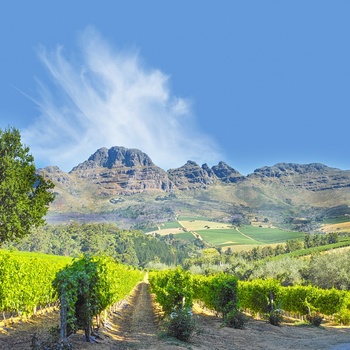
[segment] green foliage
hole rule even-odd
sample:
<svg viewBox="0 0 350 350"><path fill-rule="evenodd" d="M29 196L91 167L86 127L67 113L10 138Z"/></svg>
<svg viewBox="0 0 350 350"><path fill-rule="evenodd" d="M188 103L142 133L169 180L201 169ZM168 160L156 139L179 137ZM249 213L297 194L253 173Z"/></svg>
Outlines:
<svg viewBox="0 0 350 350"><path fill-rule="evenodd" d="M222 315L223 321L224 324L230 327L239 328L243 328L245 321L245 317L239 310L238 287L238 278L232 275L221 273L207 277L198 275L193 277L194 290L194 294L197 299L204 303L206 307L213 310Z"/></svg>
<svg viewBox="0 0 350 350"><path fill-rule="evenodd" d="M57 301L57 295L52 287L52 283L57 272L71 262L72 259L53 256L48 256L41 254L20 254L13 252L0 251L0 310L12 313L32 315L36 307L41 306L46 306Z"/></svg>
<svg viewBox="0 0 350 350"><path fill-rule="evenodd" d="M275 309L277 310L271 310L269 314L267 314L267 318L270 324L276 326L280 326L283 320L283 310L279 309Z"/></svg>
<svg viewBox="0 0 350 350"><path fill-rule="evenodd" d="M236 276L221 273L213 276L207 277L196 277L196 297L202 301L209 308L214 310L219 313L221 313L224 321L226 321L227 316L230 311L238 309L238 295L237 290L238 280Z"/></svg>
<svg viewBox="0 0 350 350"><path fill-rule="evenodd" d="M250 282L239 282L239 299L242 307L256 313L256 312L263 313L269 312L269 293L272 292L274 297L274 304L278 305L278 309L293 313L298 313L302 315L310 315L316 313L340 318L340 315L346 315L346 310L350 310L350 292L333 289L322 289L311 286L296 286L284 287L280 285L278 281L272 280L255 280Z"/></svg>
<svg viewBox="0 0 350 350"><path fill-rule="evenodd" d="M167 327L169 335L175 337L180 340L184 341L188 341L193 332L195 331L196 327L195 321L192 314L191 310L188 308L181 308L183 309L178 309L169 316L168 323Z"/></svg>
<svg viewBox="0 0 350 350"><path fill-rule="evenodd" d="M53 201L54 195L50 190L54 187L53 183L36 174L36 171L33 157L29 152L29 148L21 144L21 137L19 131L14 128L10 129L0 130L0 245L7 241L15 240L29 234L31 227L42 225L44 222L43 218L47 212L49 203Z"/></svg>
<svg viewBox="0 0 350 350"><path fill-rule="evenodd" d="M186 342L195 329L195 324L191 310L193 299L193 287L192 276L189 272L185 271L181 268L176 268L176 269L150 273L149 278L152 293L156 296L155 300L160 304L167 320L167 324L168 334Z"/></svg>
<svg viewBox="0 0 350 350"><path fill-rule="evenodd" d="M123 230L114 224L110 223L72 223L68 225L57 225L53 226L49 225L32 230L32 234L26 237L19 243L8 245L6 246L28 251L39 251L51 254L75 256L86 254L96 255L101 254L111 256L120 262L125 264L143 267L157 256L162 264L172 265L181 264L191 254L197 250L195 246L187 241L168 236L157 236L145 235L142 231L128 230Z"/></svg>
<svg viewBox="0 0 350 350"><path fill-rule="evenodd" d="M156 301L161 305L162 309L166 315L170 315L173 312L179 309L187 308L187 309L192 307L193 298L192 275L188 272L179 267L176 269L150 273L149 277L152 293L156 294Z"/></svg>
<svg viewBox="0 0 350 350"><path fill-rule="evenodd" d="M110 305L118 301L127 295L136 284L143 277L140 271L128 269L126 266L118 265L109 257L102 257L84 256L79 259L75 260L72 264L58 273L53 284L60 297L61 302L67 307L67 322L70 328L74 331L78 329L84 329L87 341L89 342L92 318L100 313Z"/></svg>
<svg viewBox="0 0 350 350"><path fill-rule="evenodd" d="M350 251L340 253L332 253L320 255L316 255L312 257L309 264L309 268L305 271L304 270L305 277L311 284L325 289L329 289L333 287L338 289L345 290L350 290Z"/></svg>
<svg viewBox="0 0 350 350"><path fill-rule="evenodd" d="M306 269L307 265L307 261L300 259L294 259L287 256L277 260L269 260L263 263L257 263L250 276L249 279L266 279L271 278L280 281L281 284L285 286L291 285L295 285L303 283L303 279L302 272Z"/></svg>
<svg viewBox="0 0 350 350"><path fill-rule="evenodd" d="M224 325L231 328L239 329L243 329L245 324L246 324L247 320L246 315L245 317L244 313L237 309L229 311L224 322Z"/></svg>
<svg viewBox="0 0 350 350"><path fill-rule="evenodd" d="M340 324L346 325L350 325L350 309L342 309L340 312L335 315L335 320Z"/></svg>
<svg viewBox="0 0 350 350"><path fill-rule="evenodd" d="M242 308L249 309L254 313L269 314L271 310L271 305L270 301L271 293L273 298L274 304L279 305L281 304L282 292L282 288L279 282L275 280L271 279L264 280L258 279L248 282L239 282L238 294L238 298L240 302Z"/></svg>

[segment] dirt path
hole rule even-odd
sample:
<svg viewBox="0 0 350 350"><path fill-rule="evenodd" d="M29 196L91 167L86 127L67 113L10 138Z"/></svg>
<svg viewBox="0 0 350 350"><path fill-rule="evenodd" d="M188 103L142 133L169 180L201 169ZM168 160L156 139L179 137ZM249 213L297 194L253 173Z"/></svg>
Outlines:
<svg viewBox="0 0 350 350"><path fill-rule="evenodd" d="M151 348L155 346L160 342L157 336L158 330L156 323L156 317L154 312L152 300L149 291L149 284L144 281L138 285L131 298L128 305L124 310L124 312L117 314L113 317L112 322L119 325L119 334L121 341L118 348L123 349L133 348L142 349Z"/></svg>
<svg viewBox="0 0 350 350"><path fill-rule="evenodd" d="M162 335L158 324L156 307L149 292L149 284L145 280L137 286L127 301L122 304L119 309L112 314L99 332L96 342L86 344L82 331L68 338L76 350L114 350L147 349L181 350L185 349L200 350L210 349L221 350L254 350L258 349L267 350L349 350L350 334L350 327L334 327L326 326L317 328L306 326L297 326L285 323L279 328L260 320L249 319L244 330L239 330L223 327L220 319L210 312L202 309L197 304L194 308L194 313L196 320L198 332L192 336L189 343L184 343L173 338ZM32 320L27 323L23 323L8 327L0 333L0 350L30 350L30 340L33 333L58 325L58 313L52 313Z"/></svg>

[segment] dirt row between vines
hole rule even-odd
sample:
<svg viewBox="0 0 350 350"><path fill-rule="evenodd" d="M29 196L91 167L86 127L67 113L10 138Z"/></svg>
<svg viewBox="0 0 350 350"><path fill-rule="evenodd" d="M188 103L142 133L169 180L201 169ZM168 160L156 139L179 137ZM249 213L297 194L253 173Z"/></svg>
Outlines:
<svg viewBox="0 0 350 350"><path fill-rule="evenodd" d="M251 350L256 349L273 350L334 349L345 350L350 349L350 328L325 326L319 328L284 324L280 327L273 326L261 320L249 319L244 330L239 330L223 327L219 318L196 305L194 309L198 332L191 337L190 342L185 343L173 338L166 336L162 330L158 315L158 310L149 291L149 284L145 281L137 285L127 301L121 304L120 308L111 315L104 326L100 328L96 342L86 343L82 331L68 338L76 350L98 350L157 349L175 350L188 349L228 349ZM50 327L58 326L59 314L56 312L34 318L24 323L19 323L5 327L0 327L0 350L29 350L32 336L36 332L42 338Z"/></svg>

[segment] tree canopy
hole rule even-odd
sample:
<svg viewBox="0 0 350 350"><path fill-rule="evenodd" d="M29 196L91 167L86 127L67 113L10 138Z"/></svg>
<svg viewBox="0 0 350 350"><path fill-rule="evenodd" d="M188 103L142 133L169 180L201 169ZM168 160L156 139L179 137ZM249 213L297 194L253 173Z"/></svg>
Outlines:
<svg viewBox="0 0 350 350"><path fill-rule="evenodd" d="M19 130L15 128L10 128L3 130L0 129L0 245L6 241L16 240L30 233L30 228L34 226L38 226L44 223L44 217L47 212L49 204L54 200L54 195L51 189L55 186L52 182L37 174L33 156L29 152L29 148L21 143L21 136Z"/></svg>

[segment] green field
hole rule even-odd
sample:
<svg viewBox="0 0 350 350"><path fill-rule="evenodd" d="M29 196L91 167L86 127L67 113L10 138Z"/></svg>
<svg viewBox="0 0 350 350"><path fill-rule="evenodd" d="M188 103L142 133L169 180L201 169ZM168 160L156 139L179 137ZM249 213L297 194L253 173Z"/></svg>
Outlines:
<svg viewBox="0 0 350 350"><path fill-rule="evenodd" d="M7 254L11 254L12 258L13 257L43 260L50 260L51 262L55 262L59 263L60 262L70 264L74 258L65 256L53 255L42 253L35 252L21 251L14 250L0 249L0 255Z"/></svg>
<svg viewBox="0 0 350 350"><path fill-rule="evenodd" d="M198 233L204 241L213 246L236 246L241 245L246 246L269 245L281 243L294 239L303 240L305 235L304 233L295 231L286 231L279 229L253 226L247 225L236 228L227 223L213 221L209 221L205 218L199 217L181 216L177 219L180 221L162 223L159 225L160 231L157 227L154 232L162 235L166 235L172 233L178 238L183 239L187 239L191 241L195 239L191 232ZM179 228L183 227L189 232L182 232ZM177 229L173 231L170 229Z"/></svg>
<svg viewBox="0 0 350 350"><path fill-rule="evenodd" d="M205 217L185 216L179 216L178 219L178 221L191 221L196 220L201 221L205 221L209 220L209 219Z"/></svg>
<svg viewBox="0 0 350 350"><path fill-rule="evenodd" d="M250 239L241 234L234 229L208 229L206 230L202 230L196 231L202 238L205 241L212 245L224 245L222 246L229 245L258 245L262 243Z"/></svg>
<svg viewBox="0 0 350 350"><path fill-rule="evenodd" d="M192 233L188 232L183 232L185 233L180 233L176 234L175 238L176 237L178 239L185 239L190 241L194 241L196 239Z"/></svg>
<svg viewBox="0 0 350 350"><path fill-rule="evenodd" d="M177 228L181 227L181 226L177 221L173 221L171 222L167 222L160 224L160 228L162 229Z"/></svg>
<svg viewBox="0 0 350 350"><path fill-rule="evenodd" d="M304 240L305 234L301 232L293 231L286 231L275 228L263 228L252 226L243 226L239 228L239 231L257 241L267 244L273 244L287 242L285 241L295 239Z"/></svg>

